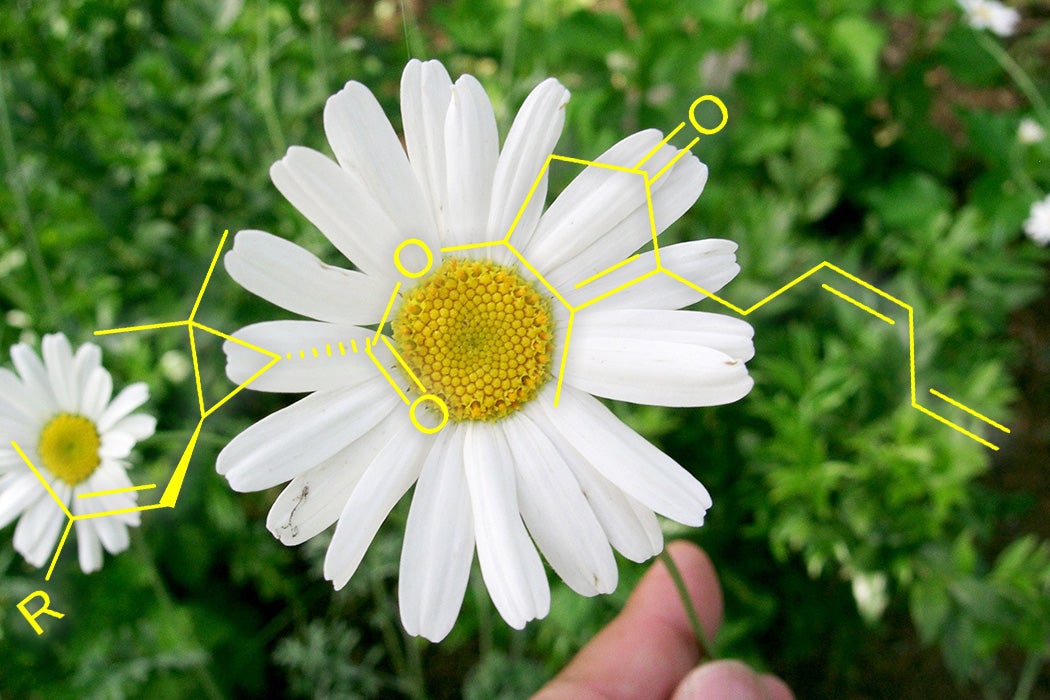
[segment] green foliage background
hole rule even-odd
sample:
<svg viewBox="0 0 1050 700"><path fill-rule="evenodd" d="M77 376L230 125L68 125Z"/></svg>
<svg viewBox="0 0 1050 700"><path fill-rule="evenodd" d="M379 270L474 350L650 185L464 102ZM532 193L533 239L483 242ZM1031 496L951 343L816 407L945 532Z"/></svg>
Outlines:
<svg viewBox="0 0 1050 700"><path fill-rule="evenodd" d="M888 326L819 290L841 278L823 273L749 317L756 329L755 390L730 407L681 411L616 405L616 412L698 475L716 503L703 529L666 532L700 542L717 562L728 603L718 650L782 675L802 698L1050 697L1045 670L1050 636L1050 546L1047 542L1050 356L1046 253L1020 234L1029 205L1050 190L1050 142L1022 145L1015 134L1021 116L1042 117L991 53L1003 46L1044 95L1050 90L1050 4L1023 0L1020 34L1004 42L968 28L951 0L713 1L572 0L339 3L329 1L13 0L0 6L0 143L5 181L0 193L0 351L58 329L85 343L96 328L185 318L222 230L263 228L330 256L325 240L269 184L267 168L293 143L327 150L320 121L324 100L350 78L369 84L397 123L397 83L408 56L442 58L453 74L473 72L491 92L504 130L529 88L552 74L573 91L559 153L592 158L630 131L676 126L697 96L715 92L729 105L730 125L695 148L712 170L706 192L666 238L728 237L738 242L742 273L723 294L744 307L826 259L915 306L919 400L1004 446L996 454L909 407L906 323ZM208 421L176 509L146 513L127 554L108 558L101 573L84 577L66 552L49 583L12 551L9 526L0 536L0 697L413 696L487 698L524 696L551 675L617 611L645 567L621 560L621 584L613 596L584 600L554 581L551 614L518 634L498 619L476 574L456 628L440 646L404 638L393 602L405 504L395 511L347 589L334 593L320 574L326 536L289 550L268 535L263 520L277 492L235 495L213 471L215 455L233 434L282 405L283 398L246 392ZM188 342L182 332L158 332L100 340L117 383L148 380L160 432L140 449L139 481L164 483L196 420ZM226 331L281 313L245 293L220 270L205 296L199 320ZM39 638L25 625L14 604L40 587L67 616ZM935 387L1015 429L1003 436L927 394ZM202 348L206 391L215 399L228 391L217 342ZM844 289L887 314L894 309L858 287Z"/></svg>

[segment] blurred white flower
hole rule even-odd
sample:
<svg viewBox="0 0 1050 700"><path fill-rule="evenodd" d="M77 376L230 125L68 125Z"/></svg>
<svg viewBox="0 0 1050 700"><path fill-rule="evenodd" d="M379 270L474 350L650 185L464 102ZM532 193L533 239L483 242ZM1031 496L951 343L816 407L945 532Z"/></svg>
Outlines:
<svg viewBox="0 0 1050 700"><path fill-rule="evenodd" d="M1050 194L1041 201L1033 202L1028 219L1023 224L1025 233L1034 241L1041 246L1045 246L1050 244Z"/></svg>
<svg viewBox="0 0 1050 700"><path fill-rule="evenodd" d="M1005 37L1013 34L1020 19L1018 11L993 0L957 0L966 13L969 24L976 29L986 29L999 36Z"/></svg>
<svg viewBox="0 0 1050 700"><path fill-rule="evenodd" d="M853 595L859 611L864 619L870 623L878 620L882 615L889 602L889 596L887 590L887 578L885 574L880 572L872 573L861 572L854 575L851 581Z"/></svg>
<svg viewBox="0 0 1050 700"><path fill-rule="evenodd" d="M143 383L132 384L112 398L112 377L101 365L101 351L95 344L83 344L74 354L65 335L55 334L42 338L42 359L25 343L11 347L11 358L17 373L0 367L0 508L0 528L21 516L14 533L13 547L33 566L42 566L54 548L66 516L12 446L14 440L74 516L135 507L137 491L80 499L77 494L131 488L126 459L136 443L153 435L156 419L144 413L131 413L148 399L148 387ZM128 527L140 524L138 511L75 520L80 568L87 574L102 568L102 548L115 555L129 546Z"/></svg>
<svg viewBox="0 0 1050 700"><path fill-rule="evenodd" d="M1045 129L1035 120L1026 117L1021 120L1018 127L1017 138L1023 144L1031 144L1040 142L1045 138L1046 134Z"/></svg>

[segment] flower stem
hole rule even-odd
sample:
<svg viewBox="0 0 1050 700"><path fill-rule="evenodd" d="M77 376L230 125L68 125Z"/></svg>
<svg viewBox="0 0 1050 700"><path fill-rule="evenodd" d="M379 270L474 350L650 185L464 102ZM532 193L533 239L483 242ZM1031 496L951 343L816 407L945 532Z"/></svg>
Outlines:
<svg viewBox="0 0 1050 700"><path fill-rule="evenodd" d="M711 643L703 629L696 609L690 596L683 577L675 562L666 548L658 556L668 570L679 594L695 637L700 654L700 660L714 660Z"/></svg>
<svg viewBox="0 0 1050 700"><path fill-rule="evenodd" d="M1045 128L1050 129L1050 109L1027 72L1020 66L1000 44L983 33L977 32L977 40L980 44L999 64L1026 97L1039 116Z"/></svg>
<svg viewBox="0 0 1050 700"><path fill-rule="evenodd" d="M257 26L257 44L254 56L258 78L257 95L258 102L262 112L268 138L275 157L280 156L285 149L285 141L276 110L273 91L271 67L271 58L269 42L269 2L263 4L259 11Z"/></svg>
<svg viewBox="0 0 1050 700"><path fill-rule="evenodd" d="M1013 696L1013 700L1028 700L1034 688L1039 675L1039 671L1044 659L1043 653L1030 651L1027 655L1023 666L1017 688Z"/></svg>
<svg viewBox="0 0 1050 700"><path fill-rule="evenodd" d="M48 325L57 326L61 318L61 309L46 265L43 259L39 244L38 235L29 206L26 188L18 168L17 157L13 138L8 101L6 66L0 66L0 145L8 172L8 179L15 203L16 212L23 230L23 244L39 286L44 305L50 316Z"/></svg>

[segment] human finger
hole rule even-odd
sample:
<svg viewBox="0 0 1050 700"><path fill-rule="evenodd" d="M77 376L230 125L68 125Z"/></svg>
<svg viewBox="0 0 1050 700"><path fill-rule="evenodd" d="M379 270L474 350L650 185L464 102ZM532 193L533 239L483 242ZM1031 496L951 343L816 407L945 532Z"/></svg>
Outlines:
<svg viewBox="0 0 1050 700"><path fill-rule="evenodd" d="M620 614L583 648L564 670L535 696L533 700L629 700L670 696L679 682L699 660L699 649L684 607L670 574L662 561L657 561L643 577ZM721 591L712 562L699 547L689 542L677 541L668 545L668 551L681 573L706 635L711 639L721 623L723 602Z"/></svg>
<svg viewBox="0 0 1050 700"><path fill-rule="evenodd" d="M682 681L672 696L672 700L794 700L794 695L785 683L777 677L770 674L759 675L748 666L736 660L719 660L704 664L690 672Z"/></svg>

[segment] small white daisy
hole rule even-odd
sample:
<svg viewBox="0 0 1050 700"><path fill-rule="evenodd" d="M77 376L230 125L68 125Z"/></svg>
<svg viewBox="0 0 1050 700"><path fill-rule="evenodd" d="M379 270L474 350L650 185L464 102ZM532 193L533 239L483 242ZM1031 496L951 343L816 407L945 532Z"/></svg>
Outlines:
<svg viewBox="0 0 1050 700"><path fill-rule="evenodd" d="M1021 120L1018 127L1017 136L1019 142L1026 145L1040 142L1045 139L1046 134L1045 130L1038 122L1033 119L1026 117Z"/></svg>
<svg viewBox="0 0 1050 700"><path fill-rule="evenodd" d="M1025 221L1023 225L1025 233L1035 242L1042 247L1050 244L1050 194L1042 200L1033 203L1030 210L1029 216Z"/></svg>
<svg viewBox="0 0 1050 700"><path fill-rule="evenodd" d="M74 354L65 335L56 333L42 338L42 359L26 344L15 344L9 353L17 373L0 367L0 528L20 517L14 532L13 546L32 566L41 567L53 552L67 518L12 445L14 441L74 516L135 507L137 491L80 499L76 495L131 487L126 460L135 443L153 435L156 422L152 416L133 412L149 398L145 383L130 384L113 399L111 374L101 366L101 350L94 344L82 344ZM129 546L128 527L139 525L139 512L75 520L80 568L87 574L102 568L102 548L115 555Z"/></svg>
<svg viewBox="0 0 1050 700"><path fill-rule="evenodd" d="M551 594L537 548L568 585L583 595L611 592L618 581L613 550L641 562L663 549L657 514L699 527L712 501L703 486L682 467L631 430L593 396L665 406L716 405L741 399L753 386L744 362L753 356L752 328L744 321L717 314L679 310L703 296L661 274L576 312L559 403L553 402L570 314L506 247L441 252L441 249L503 239L560 135L569 92L553 78L540 83L525 100L501 148L491 102L476 78L466 74L453 84L441 63L410 61L400 84L406 152L371 91L354 81L327 101L324 126L337 162L313 150L293 146L270 170L275 185L360 271L331 267L296 245L261 231L241 231L224 263L232 278L261 298L317 321L274 321L243 327L237 337L295 359L280 362L250 385L253 390L313 393L242 431L219 455L217 468L237 491L263 490L291 480L270 511L266 526L285 544L299 544L338 522L325 561L324 574L338 589L348 582L388 512L415 482L400 564L399 601L405 630L438 641L448 633L459 613L475 549L486 586L499 613L515 629L547 613ZM574 307L637 276L622 267L579 289L577 284L625 259L652 238L641 176L587 166L545 212L546 177L521 214L510 240L527 260ZM390 313L389 340L429 391L442 398L450 420L438 434L424 434L411 423L406 406L364 353L326 356L326 348L365 346L399 282L402 288ZM732 241L703 239L659 248L665 266L707 290L718 290L738 273ZM661 232L688 210L703 190L708 169L687 153L651 186L655 227ZM648 172L657 173L678 153L655 129L631 135L595 160L631 168L646 156ZM227 341L228 376L239 384L262 367L264 356ZM395 266L393 253L407 238L420 240L435 256L428 275L412 277L426 259ZM392 362L390 372L418 398L412 382ZM635 264L653 266L652 251Z"/></svg>
<svg viewBox="0 0 1050 700"><path fill-rule="evenodd" d="M986 29L999 36L1005 37L1013 35L1021 16L1018 11L994 0L957 0L964 10L969 24L976 29Z"/></svg>

